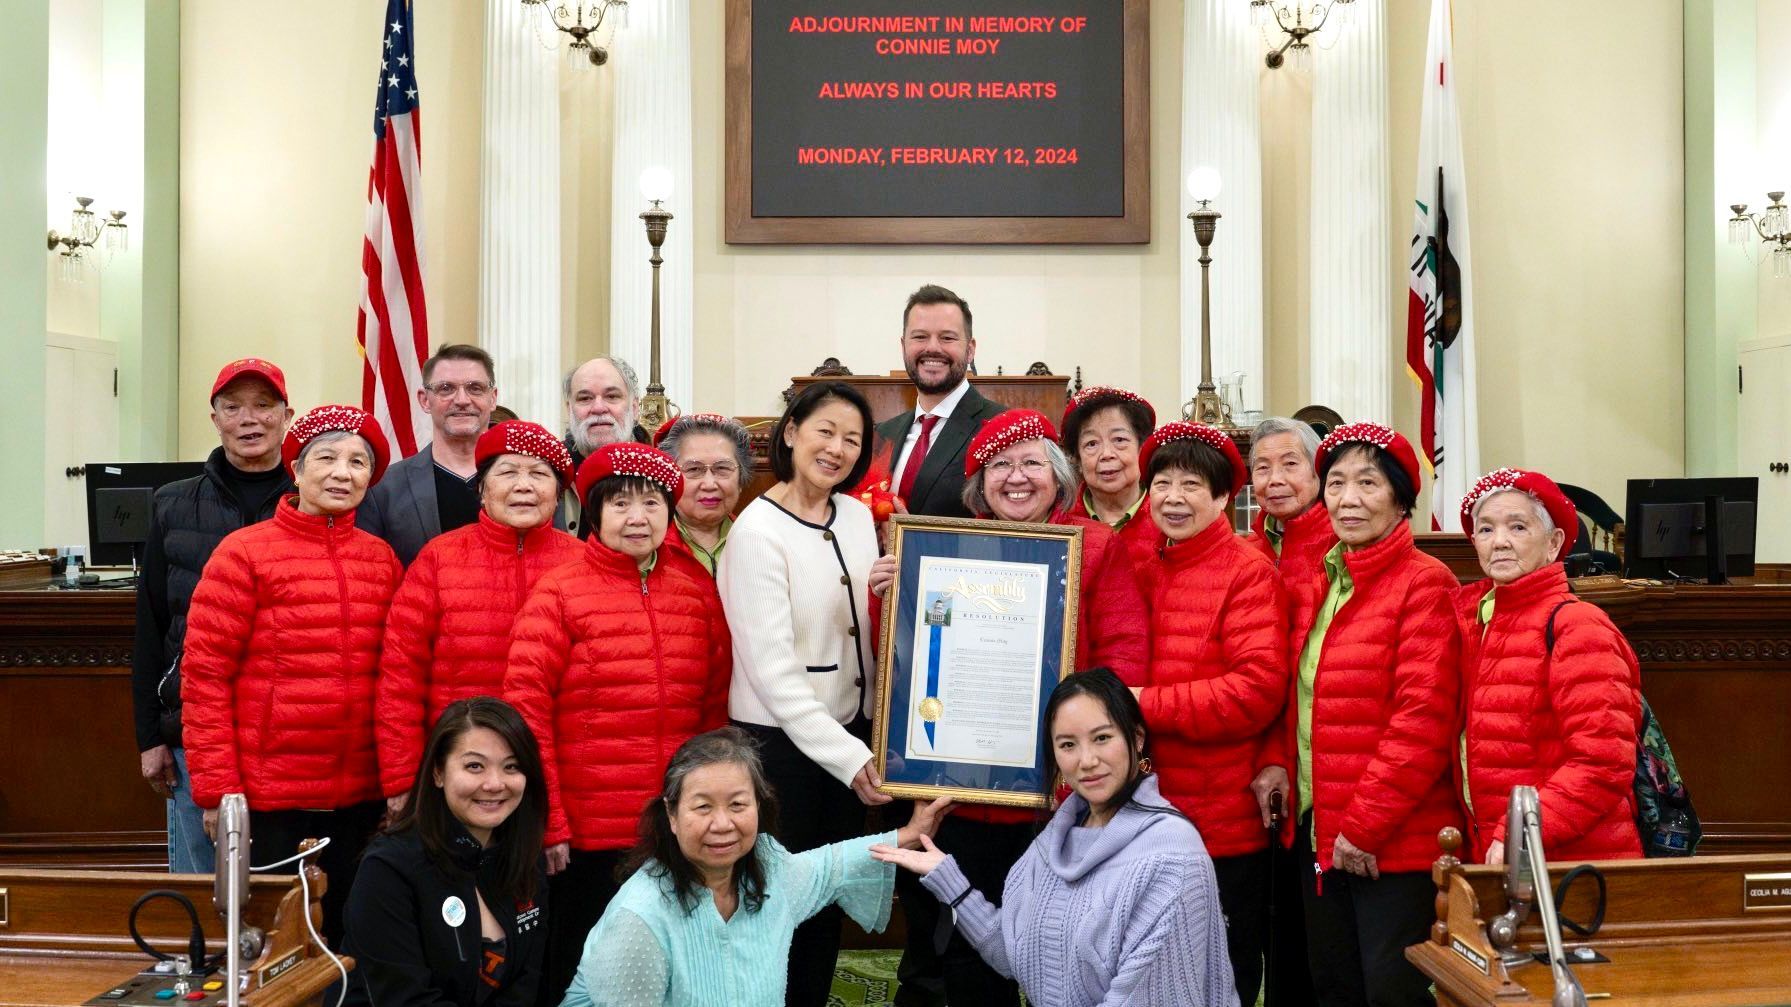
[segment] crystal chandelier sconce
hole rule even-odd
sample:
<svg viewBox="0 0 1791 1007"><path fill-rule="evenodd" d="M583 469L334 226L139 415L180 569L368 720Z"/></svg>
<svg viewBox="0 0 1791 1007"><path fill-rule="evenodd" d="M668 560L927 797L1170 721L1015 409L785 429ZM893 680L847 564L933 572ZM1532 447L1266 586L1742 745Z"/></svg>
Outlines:
<svg viewBox="0 0 1791 1007"><path fill-rule="evenodd" d="M567 49L567 59L574 67L603 66L609 59L608 49L598 41L607 19L612 37L618 20L626 21L628 0L520 0L524 7L541 10L555 29L572 37Z"/></svg>
<svg viewBox="0 0 1791 1007"><path fill-rule="evenodd" d="M1769 255L1772 261L1772 276L1778 279L1791 278L1791 213L1784 201L1785 191L1773 191L1766 194L1771 203L1759 214L1747 212L1747 204L1731 204L1733 215L1729 220L1729 238L1731 243L1742 246L1745 251L1757 234L1763 245L1763 254Z"/></svg>
<svg viewBox="0 0 1791 1007"><path fill-rule="evenodd" d="M51 228L47 235L47 250L59 252L61 276L65 280L78 280L85 253L99 244L103 238L104 246L109 253L128 248L128 227L123 221L127 211L115 210L109 211L109 219L102 223L96 213L90 209L93 199L86 196L76 196L68 232L64 235Z"/></svg>
<svg viewBox="0 0 1791 1007"><path fill-rule="evenodd" d="M1299 0L1249 0L1252 22L1262 34L1266 51L1264 64L1271 69L1281 68L1291 56L1296 69L1305 70L1310 68L1310 53L1316 37L1334 15L1346 20L1355 0L1332 0L1322 3L1303 2ZM1276 31L1285 38L1275 38Z"/></svg>

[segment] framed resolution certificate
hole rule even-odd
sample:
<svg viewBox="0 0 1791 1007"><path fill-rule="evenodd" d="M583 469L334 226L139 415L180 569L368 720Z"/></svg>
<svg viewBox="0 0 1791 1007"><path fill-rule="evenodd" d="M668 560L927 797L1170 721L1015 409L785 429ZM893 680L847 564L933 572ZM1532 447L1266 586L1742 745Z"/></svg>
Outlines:
<svg viewBox="0 0 1791 1007"><path fill-rule="evenodd" d="M898 573L882 610L874 751L885 794L920 799L948 796L963 802L1047 808L1053 763L1045 733L1044 708L1057 681L1074 669L1082 529L1062 526L900 515L890 518Z"/></svg>

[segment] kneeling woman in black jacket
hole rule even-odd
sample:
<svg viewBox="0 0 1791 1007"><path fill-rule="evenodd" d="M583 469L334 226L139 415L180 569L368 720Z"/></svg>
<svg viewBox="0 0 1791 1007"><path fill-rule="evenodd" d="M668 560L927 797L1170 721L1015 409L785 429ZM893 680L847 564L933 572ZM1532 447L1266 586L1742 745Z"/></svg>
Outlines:
<svg viewBox="0 0 1791 1007"><path fill-rule="evenodd" d="M547 808L542 764L535 738L515 709L495 698L476 697L449 705L436 724L404 807L390 827L369 846L347 902L345 951L356 959L345 1004L453 1004L462 1007L523 1007L534 1004L544 948L546 887L542 854Z"/></svg>

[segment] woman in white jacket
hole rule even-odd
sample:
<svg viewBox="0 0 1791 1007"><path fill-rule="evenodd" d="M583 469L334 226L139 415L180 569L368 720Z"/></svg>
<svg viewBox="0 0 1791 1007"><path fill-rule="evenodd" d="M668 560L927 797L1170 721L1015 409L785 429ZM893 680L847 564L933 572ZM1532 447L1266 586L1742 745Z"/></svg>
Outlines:
<svg viewBox="0 0 1791 1007"><path fill-rule="evenodd" d="M878 550L872 515L864 504L839 490L856 485L869 467L873 417L864 396L845 383L825 382L809 386L794 400L771 432L770 465L779 482L748 506L735 521L718 569L718 585L733 638L733 678L730 691L730 717L759 743L766 772L781 804L778 840L794 854L862 834L865 805L885 803L866 739L874 668L867 577ZM841 913L833 907L798 928L791 948L786 1003L825 1006L839 943Z"/></svg>

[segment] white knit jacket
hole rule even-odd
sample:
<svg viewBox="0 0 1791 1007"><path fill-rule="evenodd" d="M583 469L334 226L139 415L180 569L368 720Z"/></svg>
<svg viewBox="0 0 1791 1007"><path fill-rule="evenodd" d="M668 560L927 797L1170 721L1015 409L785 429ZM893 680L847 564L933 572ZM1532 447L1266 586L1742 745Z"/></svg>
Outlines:
<svg viewBox="0 0 1791 1007"><path fill-rule="evenodd" d="M825 526L802 521L764 496L753 501L734 522L718 567L717 581L733 640L733 670L729 706L733 720L783 729L798 749L831 775L846 785L872 756L870 750L843 727L869 711L875 675L867 576L879 552L870 509L853 497L835 493L832 518Z"/></svg>

